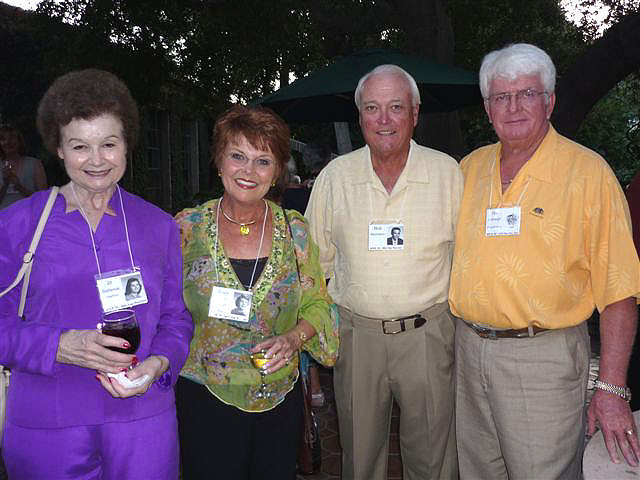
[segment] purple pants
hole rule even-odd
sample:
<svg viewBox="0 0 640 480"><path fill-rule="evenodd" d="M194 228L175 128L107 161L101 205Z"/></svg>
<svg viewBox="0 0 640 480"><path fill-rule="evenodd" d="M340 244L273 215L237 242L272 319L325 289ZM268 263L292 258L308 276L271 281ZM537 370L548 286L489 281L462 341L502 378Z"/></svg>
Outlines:
<svg viewBox="0 0 640 480"><path fill-rule="evenodd" d="M20 427L6 421L2 449L2 454L11 480L89 479L112 480L177 480L179 473L179 455L176 412L173 407L158 415L129 422L118 422L99 425L79 426L56 429L35 429Z"/></svg>

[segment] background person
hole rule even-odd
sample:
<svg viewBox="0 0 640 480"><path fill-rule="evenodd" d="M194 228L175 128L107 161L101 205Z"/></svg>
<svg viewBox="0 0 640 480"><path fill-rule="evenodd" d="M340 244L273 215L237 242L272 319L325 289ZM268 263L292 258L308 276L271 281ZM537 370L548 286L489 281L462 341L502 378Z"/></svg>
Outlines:
<svg viewBox="0 0 640 480"><path fill-rule="evenodd" d="M514 478L581 479L590 344L586 321L596 307L600 313L601 353L599 379L587 413L590 435L599 424L612 460L619 461L616 443L629 465L638 465L638 437L625 393L627 364L636 328L636 298L640 291L640 267L633 243L629 214L624 195L611 169L600 155L556 133L549 121L555 102L555 68L548 54L531 44L514 44L486 55L480 69L480 84L487 114L500 141L474 151L462 161L465 185L456 238L450 297L452 312L461 318L456 329L456 421L461 478ZM509 215L518 219L510 224Z"/></svg>
<svg viewBox="0 0 640 480"><path fill-rule="evenodd" d="M223 196L182 212L176 216L182 236L184 294L187 305L194 317L196 331L189 356L177 388L183 474L184 479L205 479L213 473L220 478L239 480L254 479L293 480L296 476L296 461L301 437L302 399L298 368L298 351L303 348L325 365L333 365L337 354L338 335L315 245L311 239L304 218L295 211L287 211L265 198L273 188L284 183L286 161L290 158L289 130L282 120L268 109L237 106L220 115L214 126L213 161L225 187ZM248 322L208 316L209 306L216 304L215 295L222 288L221 295L243 292L253 297ZM264 390L259 371L252 365L250 354L264 349L268 358ZM252 337L262 334L268 339L252 347Z"/></svg>
<svg viewBox="0 0 640 480"><path fill-rule="evenodd" d="M37 191L47 189L47 179L41 162L36 158L25 156L25 146L23 137L19 130L4 123L0 128L0 162L2 166L2 175L0 179L0 209L4 208L19 200L27 197Z"/></svg>
<svg viewBox="0 0 640 480"><path fill-rule="evenodd" d="M418 116L420 97L416 82L407 72L394 65L382 65L360 78L355 94L361 128L367 146L332 160L316 179L306 213L313 236L319 246L321 264L330 280L329 291L340 308L340 354L334 368L334 383L342 451L342 479L386 480L389 428L393 399L400 405L400 441L404 480L422 480L426 478L457 479L453 408L454 401L453 356L454 323L446 303L456 221L463 185L462 176L456 161L448 155L416 144L411 138ZM368 250L370 225L375 222L386 233L392 224L405 226L407 245L404 249Z"/></svg>
<svg viewBox="0 0 640 480"><path fill-rule="evenodd" d="M318 144L308 144L304 147L302 159L303 163L310 175L301 182L297 175L297 169L294 162L293 168L290 167L293 159L288 161L289 172L291 176L295 175L297 178L292 178L283 193L282 206L287 209L294 209L304 215L310 196L312 185L321 169L331 160L331 152L326 146ZM308 382L311 392L311 406L318 408L325 406L325 396L323 391L321 385L317 362L305 352L302 352L303 361L301 365L301 371L303 375L308 371ZM305 372L305 365L309 365Z"/></svg>
<svg viewBox="0 0 640 480"><path fill-rule="evenodd" d="M37 119L44 145L63 160L70 182L62 187L43 232L31 276L24 321L17 317L19 287L0 299L0 363L12 369L2 453L11 480L60 478L143 479L176 479L179 474L177 428L172 385L186 358L193 326L182 299L178 228L169 216L156 207L117 187L126 168L126 153L135 146L138 130L138 110L126 86L115 75L99 70L81 70L61 76L49 88L40 102ZM131 267L131 258L141 270L149 297L148 303L134 307L141 334L141 343L135 355L111 351L109 347L127 348L128 341L101 333L95 328L103 313L95 277L99 270L108 272ZM4 289L15 278L49 192L40 192L0 212L0 289ZM106 373L118 373L138 363L127 375L132 381L148 374L148 379L139 387L127 389Z"/></svg>

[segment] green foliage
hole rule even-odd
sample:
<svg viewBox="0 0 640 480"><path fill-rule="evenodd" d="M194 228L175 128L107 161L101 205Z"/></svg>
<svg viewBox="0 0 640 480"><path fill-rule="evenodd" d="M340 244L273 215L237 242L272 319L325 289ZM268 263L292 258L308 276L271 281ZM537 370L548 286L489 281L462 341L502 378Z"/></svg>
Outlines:
<svg viewBox="0 0 640 480"><path fill-rule="evenodd" d="M12 74L0 76L0 113L25 125L33 125L37 102L46 87L58 75L71 69L93 66L111 70L123 78L141 105L159 106L192 118L213 119L234 100L243 102L273 91L279 83L287 83L290 74L300 77L326 64L334 58L368 47L396 47L410 52L417 49L404 27L421 22L405 22L401 12L412 12L411 6L427 4L427 0L281 0L274 2L259 0L44 0L38 7L38 15L30 14L23 20L10 19L0 30L0 39L4 46L0 59ZM561 75L579 52L589 47L594 35L594 18L588 16L580 28L567 21L559 0L452 0L442 3L451 21L455 37L455 64L476 71L485 53L508 43L525 41L537 44L550 53ZM626 179L630 157L613 131L630 121L626 111L638 110L638 98L626 96L628 103L615 103L620 93L617 88L591 115L607 121L587 120L580 134L586 143L603 152L622 177ZM493 134L481 107L460 113L466 145L470 149L493 139ZM331 126L319 128L294 127L295 136L303 141L334 142ZM615 22L630 12L637 11L640 0L598 0L611 7L610 21ZM579 0L582 8L590 7L597 0ZM183 191L181 180L174 179L174 190Z"/></svg>
<svg viewBox="0 0 640 480"><path fill-rule="evenodd" d="M626 185L640 168L640 77L637 73L622 81L595 105L582 124L577 136L577 141L600 153L608 162L616 174L621 184Z"/></svg>

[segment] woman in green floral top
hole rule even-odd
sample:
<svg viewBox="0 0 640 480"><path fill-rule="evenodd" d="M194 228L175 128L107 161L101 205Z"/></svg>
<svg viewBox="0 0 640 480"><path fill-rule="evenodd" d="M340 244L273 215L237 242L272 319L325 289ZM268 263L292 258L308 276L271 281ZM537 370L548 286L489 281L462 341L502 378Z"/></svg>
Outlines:
<svg viewBox="0 0 640 480"><path fill-rule="evenodd" d="M177 386L177 399L183 479L217 478L224 479L295 479L297 454L302 424L302 399L298 367L298 351L303 348L324 365L333 365L337 356L338 340L336 309L327 293L323 274L318 262L318 249L311 239L305 219L295 211L287 211L265 198L271 189L283 184L290 152L289 130L282 120L268 109L236 106L224 113L215 123L213 158L224 187L223 196L182 212L175 217L180 225L183 259L184 299L195 321L195 332L189 357ZM266 352L264 384L259 370L251 364L251 354ZM251 308L242 310L248 300Z"/></svg>

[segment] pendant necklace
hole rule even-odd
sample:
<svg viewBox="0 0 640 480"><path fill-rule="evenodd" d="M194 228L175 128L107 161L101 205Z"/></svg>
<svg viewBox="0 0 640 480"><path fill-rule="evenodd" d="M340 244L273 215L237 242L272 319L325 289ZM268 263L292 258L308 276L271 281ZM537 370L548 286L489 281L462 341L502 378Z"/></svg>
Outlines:
<svg viewBox="0 0 640 480"><path fill-rule="evenodd" d="M240 226L240 233L243 235L248 235L250 232L249 225L252 225L256 223L256 218L252 221L248 222L239 222L233 219L226 213L222 207L222 204L220 200L220 209L223 215L226 219L232 223ZM265 204L266 207L266 201Z"/></svg>

